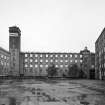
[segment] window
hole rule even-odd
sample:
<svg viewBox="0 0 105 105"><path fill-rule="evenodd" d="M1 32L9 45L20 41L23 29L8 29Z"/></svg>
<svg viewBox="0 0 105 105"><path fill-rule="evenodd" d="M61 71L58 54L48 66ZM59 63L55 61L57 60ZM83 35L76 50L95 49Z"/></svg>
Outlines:
<svg viewBox="0 0 105 105"><path fill-rule="evenodd" d="M55 65L55 67L58 67L58 65Z"/></svg>
<svg viewBox="0 0 105 105"><path fill-rule="evenodd" d="M3 58L3 55L1 55L1 58Z"/></svg>
<svg viewBox="0 0 105 105"><path fill-rule="evenodd" d="M30 54L30 57L32 57L32 54Z"/></svg>
<svg viewBox="0 0 105 105"><path fill-rule="evenodd" d="M77 60L75 60L75 63L77 63Z"/></svg>
<svg viewBox="0 0 105 105"><path fill-rule="evenodd" d="M66 57L68 57L67 53L65 56Z"/></svg>
<svg viewBox="0 0 105 105"><path fill-rule="evenodd" d="M65 62L68 62L68 60L65 60Z"/></svg>
<svg viewBox="0 0 105 105"><path fill-rule="evenodd" d="M39 67L37 66L39 65L35 65L35 68Z"/></svg>
<svg viewBox="0 0 105 105"><path fill-rule="evenodd" d="M7 61L7 66L9 66L9 63Z"/></svg>
<svg viewBox="0 0 105 105"><path fill-rule="evenodd" d="M50 55L50 57L53 57L53 55Z"/></svg>
<svg viewBox="0 0 105 105"><path fill-rule="evenodd" d="M34 60L30 59L30 63L31 62Z"/></svg>
<svg viewBox="0 0 105 105"><path fill-rule="evenodd" d="M40 67L43 67L43 65L40 65Z"/></svg>
<svg viewBox="0 0 105 105"><path fill-rule="evenodd" d="M42 54L39 56L42 57Z"/></svg>
<svg viewBox="0 0 105 105"><path fill-rule="evenodd" d="M58 60L55 60L55 62L58 62Z"/></svg>
<svg viewBox="0 0 105 105"><path fill-rule="evenodd" d="M48 67L48 65L45 65L45 67Z"/></svg>
<svg viewBox="0 0 105 105"><path fill-rule="evenodd" d="M31 65L30 63L30 67L33 67L32 63Z"/></svg>
<svg viewBox="0 0 105 105"><path fill-rule="evenodd" d="M3 65L3 61L1 61L1 65Z"/></svg>
<svg viewBox="0 0 105 105"><path fill-rule="evenodd" d="M4 60L5 59L8 57L4 56Z"/></svg>
<svg viewBox="0 0 105 105"><path fill-rule="evenodd" d="M68 65L65 65L65 67L68 67Z"/></svg>
<svg viewBox="0 0 105 105"><path fill-rule="evenodd" d="M63 62L63 60L60 60L60 62Z"/></svg>
<svg viewBox="0 0 105 105"><path fill-rule="evenodd" d="M80 55L80 58L82 58L82 55Z"/></svg>
<svg viewBox="0 0 105 105"><path fill-rule="evenodd" d="M41 60L40 58L40 62L43 62L42 58Z"/></svg>
<svg viewBox="0 0 105 105"><path fill-rule="evenodd" d="M25 54L25 57L28 57L28 54Z"/></svg>
<svg viewBox="0 0 105 105"><path fill-rule="evenodd" d="M70 57L72 57L72 54L70 54Z"/></svg>
<svg viewBox="0 0 105 105"><path fill-rule="evenodd" d="M47 58L46 61L47 62L48 62Z"/></svg>
<svg viewBox="0 0 105 105"><path fill-rule="evenodd" d="M55 57L58 57L58 55L55 55Z"/></svg>
<svg viewBox="0 0 105 105"><path fill-rule="evenodd" d="M48 54L46 54L46 57L48 57Z"/></svg>
<svg viewBox="0 0 105 105"><path fill-rule="evenodd" d="M29 60L25 59L25 63L26 62Z"/></svg>
<svg viewBox="0 0 105 105"><path fill-rule="evenodd" d="M25 63L25 67L28 67L27 63L26 65Z"/></svg>
<svg viewBox="0 0 105 105"><path fill-rule="evenodd" d="M60 65L60 67L63 67L63 65Z"/></svg>
<svg viewBox="0 0 105 105"><path fill-rule="evenodd" d="M50 61L51 62L53 62L52 58Z"/></svg>
<svg viewBox="0 0 105 105"><path fill-rule="evenodd" d="M62 53L60 56L61 57L63 57Z"/></svg>
<svg viewBox="0 0 105 105"><path fill-rule="evenodd" d="M82 60L79 61L82 63Z"/></svg>
<svg viewBox="0 0 105 105"><path fill-rule="evenodd" d="M75 54L75 58L77 58L77 54Z"/></svg>
<svg viewBox="0 0 105 105"><path fill-rule="evenodd" d="M35 57L38 57L38 54L35 54Z"/></svg>
<svg viewBox="0 0 105 105"><path fill-rule="evenodd" d="M35 58L35 62L38 62L37 58L36 60Z"/></svg>

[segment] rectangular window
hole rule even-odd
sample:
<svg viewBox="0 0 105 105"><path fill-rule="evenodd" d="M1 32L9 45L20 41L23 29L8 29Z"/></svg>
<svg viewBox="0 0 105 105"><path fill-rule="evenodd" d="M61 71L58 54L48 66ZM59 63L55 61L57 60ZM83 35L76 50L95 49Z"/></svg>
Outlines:
<svg viewBox="0 0 105 105"><path fill-rule="evenodd" d="M35 54L35 57L38 57L38 54Z"/></svg>
<svg viewBox="0 0 105 105"><path fill-rule="evenodd" d="M70 57L72 57L72 54L70 54Z"/></svg>
<svg viewBox="0 0 105 105"><path fill-rule="evenodd" d="M45 65L45 67L48 67L48 65Z"/></svg>
<svg viewBox="0 0 105 105"><path fill-rule="evenodd" d="M62 53L60 56L61 57L63 57Z"/></svg>
<svg viewBox="0 0 105 105"><path fill-rule="evenodd" d="M35 68L39 67L37 66L39 65L35 65Z"/></svg>
<svg viewBox="0 0 105 105"><path fill-rule="evenodd" d="M77 54L75 54L75 58L77 58Z"/></svg>
<svg viewBox="0 0 105 105"><path fill-rule="evenodd" d="M31 62L34 60L30 59L30 63Z"/></svg>
<svg viewBox="0 0 105 105"><path fill-rule="evenodd" d="M67 53L65 56L66 57L68 57Z"/></svg>
<svg viewBox="0 0 105 105"><path fill-rule="evenodd" d="M64 65L60 65L61 69L63 66Z"/></svg>
<svg viewBox="0 0 105 105"><path fill-rule="evenodd" d="M58 55L55 55L55 57L58 57Z"/></svg>
<svg viewBox="0 0 105 105"><path fill-rule="evenodd" d="M75 60L75 63L77 63L77 60Z"/></svg>
<svg viewBox="0 0 105 105"><path fill-rule="evenodd" d="M46 54L46 57L48 57L48 54Z"/></svg>
<svg viewBox="0 0 105 105"><path fill-rule="evenodd" d="M42 57L42 54L40 54L40 57Z"/></svg>
<svg viewBox="0 0 105 105"><path fill-rule="evenodd" d="M80 58L82 58L82 55L80 55Z"/></svg>
<svg viewBox="0 0 105 105"><path fill-rule="evenodd" d="M34 55L30 54L30 58L31 57Z"/></svg>

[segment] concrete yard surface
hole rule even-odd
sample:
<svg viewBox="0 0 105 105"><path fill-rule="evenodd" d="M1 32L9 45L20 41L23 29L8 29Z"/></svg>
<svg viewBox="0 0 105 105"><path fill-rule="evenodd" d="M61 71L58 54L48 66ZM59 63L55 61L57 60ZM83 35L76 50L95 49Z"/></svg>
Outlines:
<svg viewBox="0 0 105 105"><path fill-rule="evenodd" d="M0 85L0 105L105 105L105 81L95 80L50 80L46 81L38 80L33 80L29 79L31 80L7 80L3 81Z"/></svg>

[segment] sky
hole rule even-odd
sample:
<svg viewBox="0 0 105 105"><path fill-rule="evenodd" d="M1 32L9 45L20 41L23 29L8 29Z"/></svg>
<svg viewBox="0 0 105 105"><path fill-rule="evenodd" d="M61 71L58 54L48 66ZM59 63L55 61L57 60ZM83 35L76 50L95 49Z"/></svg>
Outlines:
<svg viewBox="0 0 105 105"><path fill-rule="evenodd" d="M86 45L91 52L95 52L95 42L101 33L103 29L105 26L105 0L0 0L0 47L2 47L5 49L9 50L9 31L8 33L9 27L10 27L15 25L19 27L21 31L21 51L40 52L80 52L81 49L82 51Z"/></svg>

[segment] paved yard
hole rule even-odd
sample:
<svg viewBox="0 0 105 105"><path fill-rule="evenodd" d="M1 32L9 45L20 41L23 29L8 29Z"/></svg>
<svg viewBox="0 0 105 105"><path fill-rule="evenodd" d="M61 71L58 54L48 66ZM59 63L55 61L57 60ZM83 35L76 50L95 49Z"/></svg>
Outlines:
<svg viewBox="0 0 105 105"><path fill-rule="evenodd" d="M12 81L8 80L6 81L0 85L0 105L105 105L105 81L93 80L61 80L45 81L47 82L41 81L32 80L16 81Z"/></svg>

